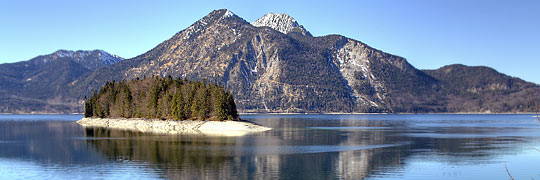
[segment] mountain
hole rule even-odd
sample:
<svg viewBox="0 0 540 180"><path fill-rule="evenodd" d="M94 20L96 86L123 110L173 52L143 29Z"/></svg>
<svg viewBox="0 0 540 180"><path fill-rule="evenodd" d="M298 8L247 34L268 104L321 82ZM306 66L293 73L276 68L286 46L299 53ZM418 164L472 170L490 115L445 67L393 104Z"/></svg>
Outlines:
<svg viewBox="0 0 540 180"><path fill-rule="evenodd" d="M528 82L518 78L508 76L488 67L482 66L467 66L458 64L441 67L435 70L424 70L424 72L439 80L442 93L446 98L445 107L447 112L533 112L538 111L538 106L536 103L540 102L540 87L536 84Z"/></svg>
<svg viewBox="0 0 540 180"><path fill-rule="evenodd" d="M421 71L412 66L404 58L383 52L356 40L339 35L330 35L319 37L314 37L290 16L279 14L268 14L252 23L248 22L226 9L214 11L144 54L100 69L78 81L72 90L71 95L80 98L91 93L107 81L159 76L183 77L192 80L205 80L226 86L234 95L240 112L425 112L497 112L532 111L531 104L526 97L515 99L517 103L504 105L501 98L510 93L515 97L526 92L537 93L538 85L522 81L508 91L492 94L485 94L480 90L475 97L463 92L481 81L497 81L506 75L494 73L488 73L481 79L472 75L461 77L469 80L467 84L460 84L461 80L457 76L465 74L440 74L446 70ZM459 108L460 102L476 102L468 98L477 97L494 98L484 103L490 103L475 109ZM496 88L500 86L489 83ZM483 90L487 87L477 86Z"/></svg>
<svg viewBox="0 0 540 180"><path fill-rule="evenodd" d="M455 65L435 70L420 70L415 68L404 58L375 49L362 42L339 35L331 35L314 37L293 18L282 14L268 14L252 23L248 22L226 9L213 11L187 28L143 54L98 69L76 80L70 79L63 96L79 100L90 95L108 81L117 81L155 76L169 76L186 78L190 80L204 80L221 85L229 89L234 96L239 112L417 112L533 112L539 97L539 86L484 68L470 67ZM82 109L82 103L73 101L77 106L76 110Z"/></svg>
<svg viewBox="0 0 540 180"><path fill-rule="evenodd" d="M65 92L70 88L69 86L81 77L93 71L102 67L111 65L124 59L101 50L85 51L79 51L59 50L51 54L39 56L26 61L11 63L0 64L0 112L22 113L37 112L74 112L78 111L78 100L65 96Z"/></svg>

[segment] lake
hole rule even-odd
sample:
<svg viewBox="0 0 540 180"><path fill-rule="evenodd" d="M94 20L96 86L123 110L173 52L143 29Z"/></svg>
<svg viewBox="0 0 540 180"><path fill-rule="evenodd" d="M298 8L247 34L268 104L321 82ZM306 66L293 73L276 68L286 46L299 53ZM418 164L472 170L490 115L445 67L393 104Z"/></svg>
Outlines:
<svg viewBox="0 0 540 180"><path fill-rule="evenodd" d="M426 114L422 115L241 115L243 119L274 128L270 131L239 137L222 137L148 134L136 132L98 128L83 128L74 122L83 117L79 115L0 115L0 179L213 179L440 179L509 179L505 165L515 179L540 179L540 123L533 114L507 115L484 115Z"/></svg>

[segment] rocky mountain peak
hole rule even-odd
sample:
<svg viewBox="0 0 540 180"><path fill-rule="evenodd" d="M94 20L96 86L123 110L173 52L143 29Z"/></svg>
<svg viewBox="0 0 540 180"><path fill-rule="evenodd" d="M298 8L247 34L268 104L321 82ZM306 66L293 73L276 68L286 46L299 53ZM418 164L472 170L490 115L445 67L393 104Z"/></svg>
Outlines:
<svg viewBox="0 0 540 180"><path fill-rule="evenodd" d="M202 19L207 18L226 18L236 16L233 12L227 9L217 9L219 10L214 10L211 12L206 16Z"/></svg>
<svg viewBox="0 0 540 180"><path fill-rule="evenodd" d="M304 35L312 36L311 35L311 34L290 15L277 13L268 13L254 22L250 23L254 26L259 27L266 26L264 27L269 27L282 33L287 34L291 32L298 32Z"/></svg>
<svg viewBox="0 0 540 180"><path fill-rule="evenodd" d="M249 24L249 23L229 10L227 9L218 9L220 10L215 10L211 12L207 15L197 21L193 24L187 28L179 32L178 36L185 40L194 38L199 36L200 34L205 32L209 28L216 25L221 28L225 27L229 28L241 24Z"/></svg>
<svg viewBox="0 0 540 180"><path fill-rule="evenodd" d="M212 24L224 19L228 19L232 17L232 18L237 19L241 19L240 17L235 14L231 11L227 9L218 9L220 10L215 10L211 12L207 15L196 22L194 25L201 25L206 26L204 25Z"/></svg>
<svg viewBox="0 0 540 180"><path fill-rule="evenodd" d="M232 17L232 16L236 16L236 15L227 9L224 9L225 11L223 15L223 18Z"/></svg>

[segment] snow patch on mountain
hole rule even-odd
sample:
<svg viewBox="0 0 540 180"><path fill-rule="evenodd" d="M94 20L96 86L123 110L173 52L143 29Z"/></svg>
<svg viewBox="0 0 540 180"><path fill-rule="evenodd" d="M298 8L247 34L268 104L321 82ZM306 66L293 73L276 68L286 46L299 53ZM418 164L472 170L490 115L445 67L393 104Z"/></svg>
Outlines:
<svg viewBox="0 0 540 180"><path fill-rule="evenodd" d="M78 63L90 69L96 69L101 67L105 65L111 65L125 59L118 56L107 52L102 50L93 50L89 51L85 50L79 50L75 51L69 50L65 50L61 49L51 54L43 56L38 57L31 60L30 61L38 60L44 64L54 61L60 58L65 59L69 59Z"/></svg>
<svg viewBox="0 0 540 180"><path fill-rule="evenodd" d="M311 36L311 35L303 26L298 24L298 23L294 18L289 15L285 14L273 13L269 13L260 18L254 22L250 23L254 26L259 27L263 27L263 26L272 28L273 29L285 34L292 32L298 32L304 35L308 35Z"/></svg>
<svg viewBox="0 0 540 180"><path fill-rule="evenodd" d="M125 59L116 55L107 53L107 52L102 50L98 50L99 52L100 59L101 59L103 63L107 65L111 65L119 61L120 61Z"/></svg>
<svg viewBox="0 0 540 180"><path fill-rule="evenodd" d="M55 52L55 55L59 57L73 57L74 51L64 50L57 50L59 51Z"/></svg>
<svg viewBox="0 0 540 180"><path fill-rule="evenodd" d="M223 16L223 18L231 17L234 16L234 13L230 12L232 11L227 10L226 11Z"/></svg>

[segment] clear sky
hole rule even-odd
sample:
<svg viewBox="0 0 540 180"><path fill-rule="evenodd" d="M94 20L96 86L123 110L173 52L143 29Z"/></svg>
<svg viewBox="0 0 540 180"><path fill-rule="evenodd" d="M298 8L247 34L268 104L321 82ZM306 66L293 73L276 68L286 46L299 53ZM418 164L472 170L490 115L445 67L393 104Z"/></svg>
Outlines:
<svg viewBox="0 0 540 180"><path fill-rule="evenodd" d="M156 0L150 1L122 0L2 0L0 3L0 63L16 62L30 59L38 55L49 54L59 49L78 50L102 49L111 53L128 58L144 53L193 23L215 9L227 8L244 19L251 22L269 12L290 14L315 36L331 34L340 34L363 42L380 50L407 58L410 63L419 69L434 69L448 64L483 65L492 67L503 73L540 84L540 0L509 0L505 1L489 0L428 0L312 1L297 1L293 0L277 1L259 1L255 0L237 1L177 1Z"/></svg>

